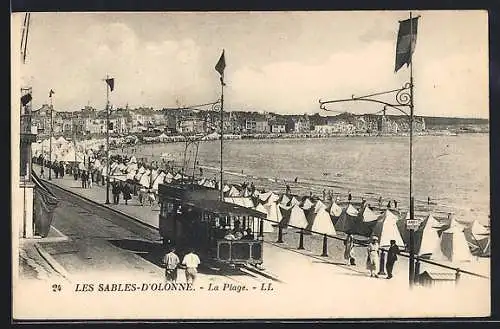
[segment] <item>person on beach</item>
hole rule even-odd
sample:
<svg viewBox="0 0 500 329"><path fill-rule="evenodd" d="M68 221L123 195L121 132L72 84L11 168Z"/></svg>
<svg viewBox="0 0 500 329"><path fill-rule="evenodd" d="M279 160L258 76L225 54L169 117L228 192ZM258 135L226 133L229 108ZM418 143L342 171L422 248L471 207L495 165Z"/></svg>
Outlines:
<svg viewBox="0 0 500 329"><path fill-rule="evenodd" d="M382 196L380 196L378 200L378 204L379 208L382 208L383 200L382 201Z"/></svg>
<svg viewBox="0 0 500 329"><path fill-rule="evenodd" d="M370 241L367 247L367 260L366 264L367 268L370 272L370 277L373 277L378 278L379 256L379 248L378 237L376 236L372 236Z"/></svg>
<svg viewBox="0 0 500 329"><path fill-rule="evenodd" d="M193 285L197 275L197 268L200 264L201 262L198 256L194 253L194 249L190 247L189 252L189 253L185 255L183 259L182 264L185 268L185 274L187 283L192 283Z"/></svg>
<svg viewBox="0 0 500 329"><path fill-rule="evenodd" d="M122 189L123 198L125 202L125 205L128 205L128 199L129 201L132 197L131 196L131 190L128 184L126 183L125 183Z"/></svg>
<svg viewBox="0 0 500 329"><path fill-rule="evenodd" d="M351 203L352 199L352 195L350 191L348 194L348 203Z"/></svg>
<svg viewBox="0 0 500 329"><path fill-rule="evenodd" d="M44 167L42 166L40 170L40 177L43 178L44 178Z"/></svg>
<svg viewBox="0 0 500 329"><path fill-rule="evenodd" d="M430 196L428 196L428 201L427 199L428 205L430 205L431 201Z"/></svg>
<svg viewBox="0 0 500 329"><path fill-rule="evenodd" d="M399 248L396 244L396 240L390 240L390 247L387 254L386 268L387 274L387 279L390 279L394 276L392 275L394 264L397 260L397 255L399 252Z"/></svg>
<svg viewBox="0 0 500 329"><path fill-rule="evenodd" d="M284 193L288 195L291 194L291 190L289 185L287 183L286 188L286 192Z"/></svg>
<svg viewBox="0 0 500 329"><path fill-rule="evenodd" d="M397 204L398 206L397 200L392 201L394 202L394 208L397 209Z"/></svg>
<svg viewBox="0 0 500 329"><path fill-rule="evenodd" d="M118 183L114 180L112 184L113 204L118 205L119 203L120 187Z"/></svg>
<svg viewBox="0 0 500 329"><path fill-rule="evenodd" d="M354 244L354 240L352 234L348 232L346 240L344 240L344 259L346 263L347 266L351 265L355 265L353 254L352 255Z"/></svg>
<svg viewBox="0 0 500 329"><path fill-rule="evenodd" d="M387 205L387 209L391 209L391 201L388 201Z"/></svg>
<svg viewBox="0 0 500 329"><path fill-rule="evenodd" d="M298 181L298 177L295 177L294 182L297 183Z"/></svg>
<svg viewBox="0 0 500 329"><path fill-rule="evenodd" d="M177 280L177 269L179 265L180 261L178 257L175 253L176 250L175 247L171 247L168 253L163 257L162 262L162 263L165 267L165 275L166 281L171 281L176 282Z"/></svg>
<svg viewBox="0 0 500 329"><path fill-rule="evenodd" d="M86 173L84 170L81 175L81 178L82 188L87 188L87 178Z"/></svg>

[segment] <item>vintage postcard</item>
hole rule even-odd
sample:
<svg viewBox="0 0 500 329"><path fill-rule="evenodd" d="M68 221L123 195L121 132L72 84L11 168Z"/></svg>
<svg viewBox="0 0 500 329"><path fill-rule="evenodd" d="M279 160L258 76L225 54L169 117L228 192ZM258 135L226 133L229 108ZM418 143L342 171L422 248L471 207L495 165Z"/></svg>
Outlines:
<svg viewBox="0 0 500 329"><path fill-rule="evenodd" d="M486 11L285 11L281 12L22 12L12 14L12 198L13 319L18 320L99 320L306 319L353 319L490 316L490 218L488 52L488 15Z"/></svg>

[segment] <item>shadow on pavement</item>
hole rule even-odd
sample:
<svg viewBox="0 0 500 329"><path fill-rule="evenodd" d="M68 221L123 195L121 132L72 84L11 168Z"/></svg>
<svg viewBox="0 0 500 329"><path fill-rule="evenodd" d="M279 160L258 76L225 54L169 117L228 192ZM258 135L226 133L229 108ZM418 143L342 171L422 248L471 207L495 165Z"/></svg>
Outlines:
<svg viewBox="0 0 500 329"><path fill-rule="evenodd" d="M158 243L141 240L129 239L116 239L112 240L108 240L108 242L115 246L124 250L131 251L145 260L159 267L162 267L162 259L167 251L163 246L162 243ZM202 274L227 276L247 275L239 270L238 268L233 268L202 259L201 258L202 264L198 267L198 272ZM184 255L182 251L176 252L181 262Z"/></svg>
<svg viewBox="0 0 500 329"><path fill-rule="evenodd" d="M163 257L165 253L164 249L161 243L156 243L142 240L126 239L120 239L116 240L108 240L111 244L119 248L133 252L145 260L159 267L161 267L162 256Z"/></svg>

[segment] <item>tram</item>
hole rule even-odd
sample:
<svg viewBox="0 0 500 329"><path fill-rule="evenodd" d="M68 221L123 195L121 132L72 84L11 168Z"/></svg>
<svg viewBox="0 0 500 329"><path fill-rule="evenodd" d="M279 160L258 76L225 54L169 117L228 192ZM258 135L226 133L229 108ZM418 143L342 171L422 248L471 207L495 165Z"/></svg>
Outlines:
<svg viewBox="0 0 500 329"><path fill-rule="evenodd" d="M161 205L159 217L159 231L165 246L174 245L179 252L193 247L201 258L212 262L234 266L251 265L258 266L263 263L263 240L259 235L265 215L255 210L218 200L221 191L191 183L178 183L174 184L159 184L158 190L159 200ZM247 234L240 239L228 240L226 234L239 229Z"/></svg>

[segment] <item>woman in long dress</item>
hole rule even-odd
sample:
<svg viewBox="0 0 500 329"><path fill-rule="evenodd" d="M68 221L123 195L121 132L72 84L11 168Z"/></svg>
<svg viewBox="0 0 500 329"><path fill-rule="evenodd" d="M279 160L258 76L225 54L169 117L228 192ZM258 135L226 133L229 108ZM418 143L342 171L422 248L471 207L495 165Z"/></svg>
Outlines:
<svg viewBox="0 0 500 329"><path fill-rule="evenodd" d="M367 268L370 272L370 277L374 277L378 278L378 274L377 276L379 264L379 248L378 237L374 236L372 236L371 240L367 247L367 251L368 255L367 260Z"/></svg>
<svg viewBox="0 0 500 329"><path fill-rule="evenodd" d="M344 242L345 249L344 252L344 260L346 261L346 265L351 265L351 258L353 258L352 253L352 252L354 245L354 240L352 234L348 233L346 240Z"/></svg>

